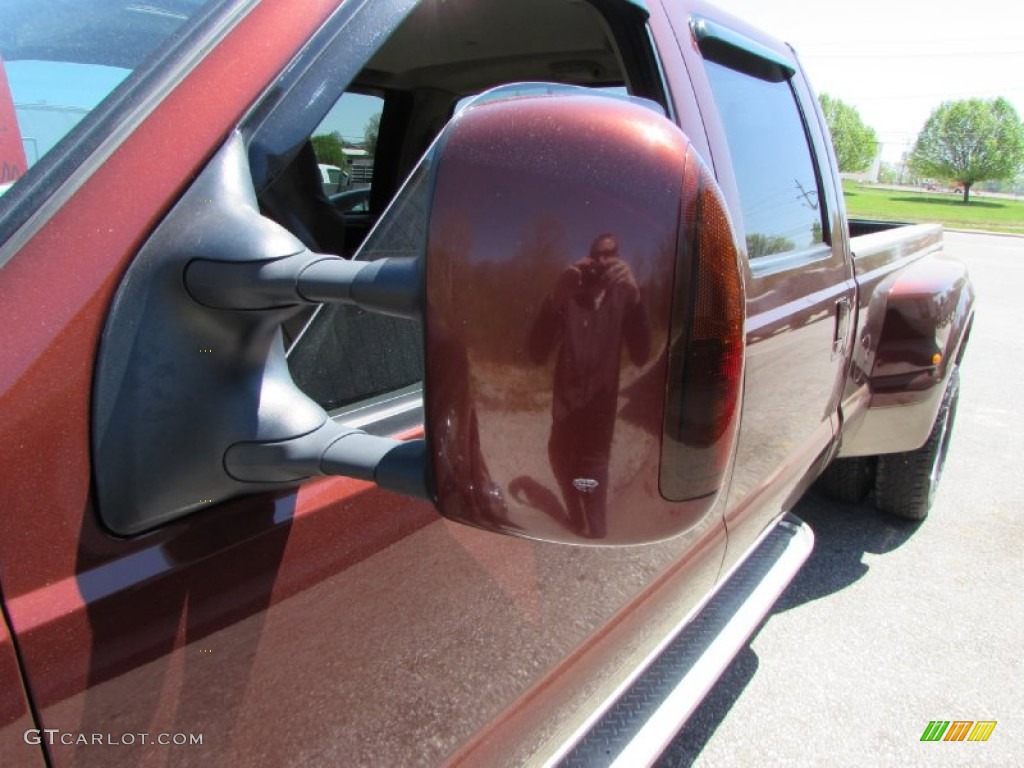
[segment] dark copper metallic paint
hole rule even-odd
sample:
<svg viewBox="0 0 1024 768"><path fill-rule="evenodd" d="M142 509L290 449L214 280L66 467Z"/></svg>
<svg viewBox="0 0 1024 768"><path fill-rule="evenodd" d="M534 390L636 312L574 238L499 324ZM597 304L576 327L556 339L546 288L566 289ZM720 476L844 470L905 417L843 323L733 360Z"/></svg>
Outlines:
<svg viewBox="0 0 1024 768"><path fill-rule="evenodd" d="M726 531L717 519L716 524L703 526L699 536L683 537L691 542L687 553L652 581L583 644L573 651L572 656L509 706L502 716L491 723L454 755L449 764L468 767L487 765L521 766L532 760L538 762L555 751L584 723L596 704L612 695L615 680L629 674L652 653L660 640L672 633L685 614L680 605L693 605L701 598L697 591L709 570L718 570Z"/></svg>
<svg viewBox="0 0 1024 768"><path fill-rule="evenodd" d="M892 290L904 271L915 267L918 261L940 253L942 229L937 225L919 225L914 227L901 228L899 232L884 231L856 238L855 266L860 292L857 335L852 350L852 363L847 391L847 397L851 387L864 386L874 373L877 354Z"/></svg>
<svg viewBox="0 0 1024 768"><path fill-rule="evenodd" d="M157 703L160 689L137 684L119 694L100 684L144 663L158 660L187 640L195 640L268 602L286 540L290 541L292 568L283 569L275 599L280 600L337 570L331 558L351 559L360 547L359 526L342 514L316 516L317 530L287 537L291 518L321 506L366 493L366 485L345 481L329 483L345 491L315 503L310 496L242 500L187 526L171 527L132 542L113 539L99 528L89 498L88 419L93 358L106 309L120 272L152 225L256 96L335 6L334 2L306 3L302 15L286 4L264 4L252 12L82 187L71 202L45 224L0 273L5 298L0 313L9 334L0 375L0 408L5 481L0 488L0 572L14 630L18 633L27 675L46 727L108 731L114 721L97 720L106 696L123 697L133 715L125 724L137 729L159 721ZM396 538L436 518L430 512L370 491L377 500L358 512L369 516L363 541L374 541L382 519ZM68 709L57 702L92 686L86 702ZM326 526L345 529L351 545L340 551ZM71 757L71 749L58 747L50 753L58 765ZM40 748L24 745L16 764L26 763ZM235 584L228 605L214 587ZM236 544L235 554L217 555L227 541ZM207 575L192 567L206 560ZM212 718L209 727L224 728Z"/></svg>
<svg viewBox="0 0 1024 768"><path fill-rule="evenodd" d="M942 380L950 363L954 362L957 350L954 346L963 338L970 308L973 304L973 289L969 282L966 267L960 262L949 259L930 258L920 260L901 272L889 291L885 318L871 376L871 386L875 391L894 388L883 381L892 377L929 372L934 384ZM940 363L933 362L935 355L939 355Z"/></svg>
<svg viewBox="0 0 1024 768"><path fill-rule="evenodd" d="M31 713L12 639L5 619L0 615L0 766L45 766L42 747L25 743L25 732L36 727ZM31 740L35 734L29 734Z"/></svg>
<svg viewBox="0 0 1024 768"><path fill-rule="evenodd" d="M573 550L494 536L441 522L434 511L355 481L328 478L278 496L241 499L138 538L118 540L100 528L90 501L88 420L93 361L106 310L121 273L143 239L258 94L336 4L310 3L297 15L292 3L267 1L254 10L39 230L0 272L1 316L8 330L0 376L0 452L6 472L0 493L0 575L43 727L72 732L202 732L205 747L152 757L194 764L255 765L437 762L499 718L512 701L539 686L546 711L567 719L583 701L583 688L560 683L569 669L593 691L611 691L648 651L658 629L653 622L689 609L712 587L726 542L719 515L711 515L689 535L641 550ZM59 747L49 750L54 765L136 765L139 750ZM571 654L621 611L607 655ZM39 747L17 744L13 766L39 759ZM653 578L669 568L679 576L645 592ZM649 622L624 618L646 604L653 607ZM536 749L543 733L523 734L520 749Z"/></svg>
<svg viewBox="0 0 1024 768"><path fill-rule="evenodd" d="M436 445L434 468L439 509L448 517L479 527L564 542L622 543L660 540L692 528L710 509L714 494L693 502L667 504L657 491L666 377L666 347L671 323L688 141L678 128L644 107L597 96L544 97L493 102L466 110L440 145L427 258L426 325L427 345L427 434ZM536 455L550 457L543 472L530 467ZM502 291L484 292L480 285L501 285Z"/></svg>
<svg viewBox="0 0 1024 768"><path fill-rule="evenodd" d="M912 450L923 444L928 437L953 365L961 354L974 309L975 292L962 263L941 256L941 226L919 225L857 237L856 271L862 299L858 310L859 324L843 401L845 425L839 456L854 456ZM937 364L932 361L935 354L941 357Z"/></svg>
<svg viewBox="0 0 1024 768"><path fill-rule="evenodd" d="M0 579L44 726L69 730L196 730L208 735L205 748L148 758L181 764L400 764L454 760L470 765L520 764L550 754L713 586L725 549L722 500L691 534L644 548L566 548L484 533L442 521L430 509L343 479L320 480L289 494L240 500L137 539L118 540L99 528L89 499L88 418L93 359L104 315L121 273L149 231L267 83L337 3L309 1L298 15L292 2L265 0L24 246L0 272L0 318L6 333L0 375ZM703 159L714 162L731 211L738 208L720 128L687 26L690 2L651 3L651 27L678 119ZM805 321L794 308L773 311L767 290L754 295L753 332L769 358L830 342L830 303L836 291L807 289L819 299ZM833 426L826 418L765 484L756 487L732 510L731 560L742 553L745 534L736 517L759 523L755 510L771 510L794 486L787 468L813 466L817 446L829 444ZM54 765L140 764L140 752L125 748L89 751L63 747L50 751ZM865 258L862 312L877 281L906 264L892 252ZM782 388L809 368L773 370L766 364L762 380ZM38 763L39 748L7 741L16 751L9 765ZM846 404L865 401L867 367L849 387ZM813 279L842 285L851 279L830 262ZM626 420L631 445L645 445L648 436ZM519 448L522 431L509 422L508 450ZM721 17L712 6L700 5L703 16Z"/></svg>

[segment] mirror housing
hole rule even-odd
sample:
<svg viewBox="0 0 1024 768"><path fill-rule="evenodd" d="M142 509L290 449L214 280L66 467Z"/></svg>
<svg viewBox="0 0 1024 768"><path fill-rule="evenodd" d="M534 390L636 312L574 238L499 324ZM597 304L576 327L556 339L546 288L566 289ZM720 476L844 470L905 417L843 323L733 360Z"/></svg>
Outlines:
<svg viewBox="0 0 1024 768"><path fill-rule="evenodd" d="M658 541L691 529L710 511L724 482L737 428L743 357L744 298L737 242L716 184L679 128L642 105L574 89L545 96L489 100L458 115L437 144L425 271L426 431L437 507L446 517L478 527L555 542L620 544Z"/></svg>
<svg viewBox="0 0 1024 768"><path fill-rule="evenodd" d="M93 449L100 515L114 533L135 534L231 496L290 486L313 475L345 475L373 481L383 488L434 501L442 516L479 528L548 541L596 544L631 544L664 540L698 525L718 500L735 443L743 367L743 286L735 234L715 182L680 129L641 102L551 84L544 93L490 94L464 109L445 128L352 260L311 252L280 226L260 215L241 137L235 133L146 244L117 292L103 336L94 397ZM323 302L352 303L371 311L423 319L425 352L425 439L402 442L343 427L296 387L288 370L280 326L304 307Z"/></svg>

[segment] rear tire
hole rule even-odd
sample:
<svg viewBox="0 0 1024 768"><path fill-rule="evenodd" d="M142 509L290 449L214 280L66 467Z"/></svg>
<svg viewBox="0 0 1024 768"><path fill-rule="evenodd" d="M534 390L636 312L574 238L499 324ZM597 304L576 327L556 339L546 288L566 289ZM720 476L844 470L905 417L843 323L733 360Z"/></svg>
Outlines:
<svg viewBox="0 0 1024 768"><path fill-rule="evenodd" d="M875 477L877 457L871 456L839 458L833 460L816 482L817 489L825 496L836 501L852 504L858 504L864 501L870 491Z"/></svg>
<svg viewBox="0 0 1024 768"><path fill-rule="evenodd" d="M927 516L933 501L944 466L956 413L959 391L959 371L954 367L943 400L930 434L924 445L917 450L879 456L875 484L875 503L879 510L907 519L922 520Z"/></svg>

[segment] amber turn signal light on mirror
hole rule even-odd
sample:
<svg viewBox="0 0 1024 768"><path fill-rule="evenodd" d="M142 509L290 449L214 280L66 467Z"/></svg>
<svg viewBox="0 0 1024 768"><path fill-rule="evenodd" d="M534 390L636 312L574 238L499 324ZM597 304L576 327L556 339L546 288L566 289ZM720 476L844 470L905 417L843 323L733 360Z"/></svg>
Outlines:
<svg viewBox="0 0 1024 768"><path fill-rule="evenodd" d="M691 146L688 155L676 275L677 285L670 343L660 486L665 497L676 501L713 496L723 483L737 427L743 366L745 302L735 237L722 195Z"/></svg>

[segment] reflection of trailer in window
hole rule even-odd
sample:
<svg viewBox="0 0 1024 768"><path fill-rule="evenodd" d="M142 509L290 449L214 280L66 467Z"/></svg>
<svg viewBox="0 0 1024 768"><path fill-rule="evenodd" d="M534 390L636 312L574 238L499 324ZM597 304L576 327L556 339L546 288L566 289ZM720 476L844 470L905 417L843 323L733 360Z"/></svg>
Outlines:
<svg viewBox="0 0 1024 768"><path fill-rule="evenodd" d="M65 105L60 105L39 102L35 103L15 103L15 109L29 168L41 157L45 154L84 117L90 112L88 108Z"/></svg>
<svg viewBox="0 0 1024 768"><path fill-rule="evenodd" d="M350 188L357 188L370 185L372 181L374 158L367 150L347 147L342 149L349 161L350 171L351 176L350 183Z"/></svg>

